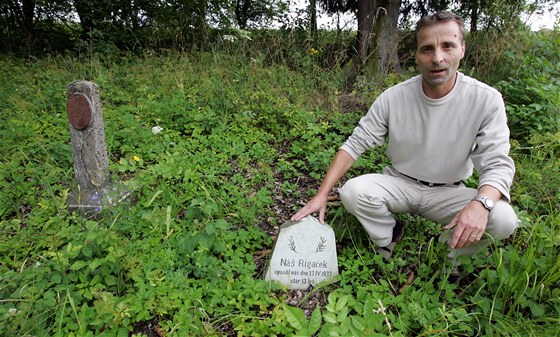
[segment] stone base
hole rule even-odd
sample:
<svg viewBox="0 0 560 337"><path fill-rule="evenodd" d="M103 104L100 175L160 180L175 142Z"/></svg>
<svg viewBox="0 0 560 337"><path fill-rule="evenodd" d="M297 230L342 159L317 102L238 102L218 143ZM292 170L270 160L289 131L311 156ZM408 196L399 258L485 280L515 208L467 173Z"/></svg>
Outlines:
<svg viewBox="0 0 560 337"><path fill-rule="evenodd" d="M70 213L77 212L89 218L95 217L99 212L105 209L110 209L123 204L128 203L129 205L134 203L134 199L132 193L121 185L113 185L99 189L89 189L69 192L67 200L68 209Z"/></svg>

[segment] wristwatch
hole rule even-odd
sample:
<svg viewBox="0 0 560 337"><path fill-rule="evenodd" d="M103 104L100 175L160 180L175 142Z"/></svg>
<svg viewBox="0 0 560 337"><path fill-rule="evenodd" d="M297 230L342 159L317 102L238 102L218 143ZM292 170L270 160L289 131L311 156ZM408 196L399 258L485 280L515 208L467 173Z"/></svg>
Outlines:
<svg viewBox="0 0 560 337"><path fill-rule="evenodd" d="M480 196L478 195L471 200L476 201L477 201L481 203L488 211L492 211L493 208L495 204L493 200L486 196Z"/></svg>

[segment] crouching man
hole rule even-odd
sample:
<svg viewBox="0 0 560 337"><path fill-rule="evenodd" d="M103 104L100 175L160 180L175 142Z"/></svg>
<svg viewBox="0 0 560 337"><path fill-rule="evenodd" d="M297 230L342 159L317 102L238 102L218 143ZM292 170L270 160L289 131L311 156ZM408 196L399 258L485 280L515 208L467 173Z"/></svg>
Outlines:
<svg viewBox="0 0 560 337"><path fill-rule="evenodd" d="M349 180L339 191L344 208L358 219L383 256L389 259L404 230L392 214L399 213L418 214L443 226L443 233L440 239L448 243L450 259L462 254L473 255L493 241L502 240L511 235L520 222L510 204L509 190L515 171L513 160L509 156L509 134L504 103L499 91L457 71L465 52L465 30L463 20L458 16L448 12L439 12L422 18L416 24L416 59L419 75L388 89L379 96L337 153L316 195L291 218L295 221L318 211L320 221L324 222L328 194L363 152L371 148L381 146L388 140L386 153L392 164L381 172L363 175ZM468 188L461 182L472 175L474 167L481 178L477 189Z"/></svg>

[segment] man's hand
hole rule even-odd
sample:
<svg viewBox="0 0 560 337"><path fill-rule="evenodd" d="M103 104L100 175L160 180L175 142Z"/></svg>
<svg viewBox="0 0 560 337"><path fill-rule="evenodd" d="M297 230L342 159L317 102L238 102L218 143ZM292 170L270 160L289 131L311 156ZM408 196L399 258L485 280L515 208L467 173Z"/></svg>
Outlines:
<svg viewBox="0 0 560 337"><path fill-rule="evenodd" d="M453 235L449 244L452 249L459 249L479 241L483 236L487 227L489 211L478 201L472 201L464 207L444 229L447 230L451 229L455 227ZM482 195L487 196L495 202L502 198L502 195L500 191L492 186L488 185L484 185L479 188L478 195Z"/></svg>
<svg viewBox="0 0 560 337"><path fill-rule="evenodd" d="M460 211L448 225L443 228L447 230L455 228L453 235L449 244L452 249L459 249L479 241L484 234L487 225L489 212L479 201L471 201L467 206Z"/></svg>
<svg viewBox="0 0 560 337"><path fill-rule="evenodd" d="M309 215L316 212L319 212L319 219L320 223L324 224L324 220L327 206L327 201L328 197L321 194L318 194L310 200L307 204L294 215L291 218L292 221L296 221L300 220Z"/></svg>

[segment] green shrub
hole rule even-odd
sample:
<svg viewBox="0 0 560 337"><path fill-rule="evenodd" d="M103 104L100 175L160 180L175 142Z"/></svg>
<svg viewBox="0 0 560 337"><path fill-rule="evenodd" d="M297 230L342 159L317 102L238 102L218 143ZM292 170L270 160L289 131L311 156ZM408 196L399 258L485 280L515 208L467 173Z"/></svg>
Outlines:
<svg viewBox="0 0 560 337"><path fill-rule="evenodd" d="M559 130L560 122L560 35L556 32L542 32L538 33L527 33L525 51L521 52L506 51L499 60L502 70L510 67L508 72L504 74L504 78L495 85L504 95L512 137L524 144L533 134L546 133L555 133Z"/></svg>

